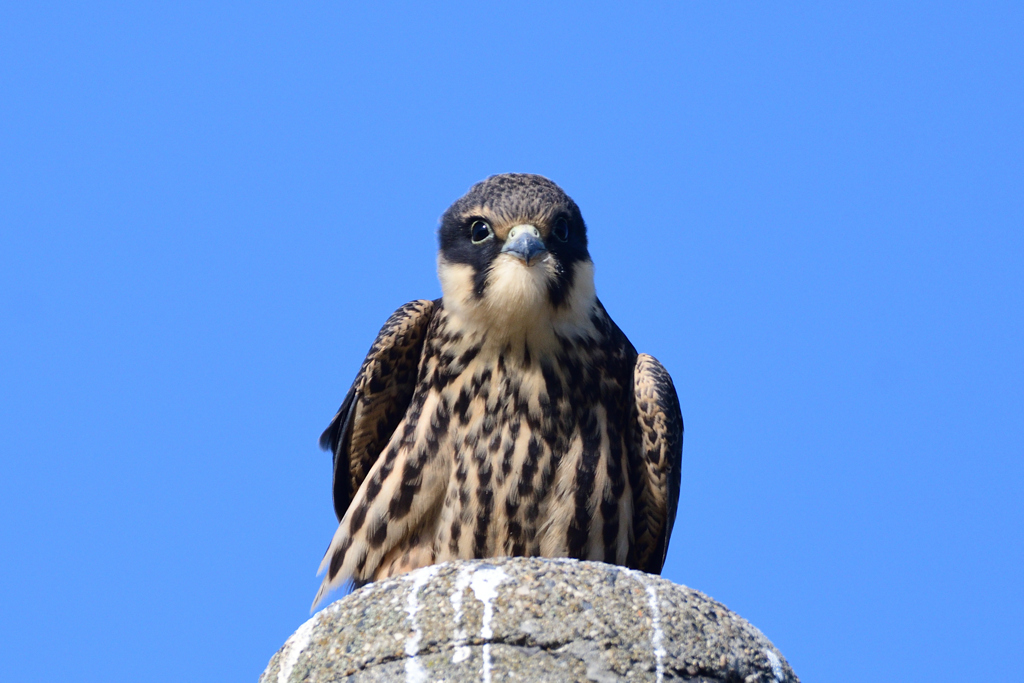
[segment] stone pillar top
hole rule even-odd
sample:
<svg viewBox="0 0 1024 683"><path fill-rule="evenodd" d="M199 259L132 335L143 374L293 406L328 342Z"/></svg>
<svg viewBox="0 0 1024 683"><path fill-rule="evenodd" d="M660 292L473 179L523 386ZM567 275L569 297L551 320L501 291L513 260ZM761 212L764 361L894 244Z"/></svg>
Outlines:
<svg viewBox="0 0 1024 683"><path fill-rule="evenodd" d="M329 605L300 627L271 659L259 683L350 681L464 682L529 681L547 682L688 681L694 682L799 683L784 657L756 627L704 594L655 576L604 563L542 558L502 558L444 563L369 585Z"/></svg>

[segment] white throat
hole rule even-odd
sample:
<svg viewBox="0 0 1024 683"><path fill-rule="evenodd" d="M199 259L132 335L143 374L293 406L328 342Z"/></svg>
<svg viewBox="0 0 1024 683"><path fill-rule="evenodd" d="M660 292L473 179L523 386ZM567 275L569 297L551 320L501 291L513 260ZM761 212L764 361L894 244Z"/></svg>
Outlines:
<svg viewBox="0 0 1024 683"><path fill-rule="evenodd" d="M438 256L438 273L442 288L444 305L455 324L468 333L480 336L486 345L517 346L528 344L533 351L542 352L545 347L556 344L555 333L568 338L588 337L596 338L596 331L590 319L596 300L593 277L593 264L589 261L577 263L574 270L573 284L562 305L556 308L550 301L549 285L558 275L558 264L550 253L533 266L527 266L521 260L509 255L499 256L489 271L483 297L476 297L474 281L475 269L467 264L450 263Z"/></svg>

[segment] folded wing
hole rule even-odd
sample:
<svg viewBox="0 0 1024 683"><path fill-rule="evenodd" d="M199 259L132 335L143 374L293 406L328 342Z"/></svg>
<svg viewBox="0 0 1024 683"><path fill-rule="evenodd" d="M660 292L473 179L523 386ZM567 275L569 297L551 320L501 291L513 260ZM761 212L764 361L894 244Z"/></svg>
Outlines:
<svg viewBox="0 0 1024 683"><path fill-rule="evenodd" d="M406 304L393 313L378 334L341 406L320 439L320 446L334 455L333 494L334 508L339 521L343 518L354 494L385 447L408 409L416 383L419 363L428 327L436 305L434 301L418 300Z"/></svg>
<svg viewBox="0 0 1024 683"><path fill-rule="evenodd" d="M676 514L679 494L681 458L683 439L683 421L677 395L671 378L663 366L650 355L639 353L634 371L634 389L637 411L634 438L635 462L639 468L640 485L635 497L634 544L636 551L636 567L646 572L657 574L662 570Z"/></svg>

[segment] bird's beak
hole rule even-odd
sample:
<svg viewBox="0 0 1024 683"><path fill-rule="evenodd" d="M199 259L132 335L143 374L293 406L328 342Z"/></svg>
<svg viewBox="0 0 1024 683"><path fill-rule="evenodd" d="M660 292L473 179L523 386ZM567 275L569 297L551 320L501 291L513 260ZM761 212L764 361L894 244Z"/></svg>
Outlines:
<svg viewBox="0 0 1024 683"><path fill-rule="evenodd" d="M503 247L500 253L507 253L524 261L527 266L532 265L538 261L540 257L546 253L547 249L544 243L540 238L540 232L534 225L522 224L514 227L510 230Z"/></svg>

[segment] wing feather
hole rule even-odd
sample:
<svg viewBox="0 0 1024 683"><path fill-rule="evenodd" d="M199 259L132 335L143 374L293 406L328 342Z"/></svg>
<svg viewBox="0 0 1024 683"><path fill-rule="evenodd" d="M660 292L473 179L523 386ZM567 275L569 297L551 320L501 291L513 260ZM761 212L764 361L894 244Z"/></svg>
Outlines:
<svg viewBox="0 0 1024 683"><path fill-rule="evenodd" d="M437 301L418 300L405 304L393 313L378 334L341 406L320 438L320 447L333 453L333 501L337 519L342 519L354 495L405 415L412 397L425 338Z"/></svg>
<svg viewBox="0 0 1024 683"><path fill-rule="evenodd" d="M668 372L654 357L639 353L634 371L634 388L637 412L636 430L634 442L641 471L641 487L636 498L635 525L635 543L637 550L638 568L649 573L661 573L676 514L679 496L681 459L683 440L683 421L676 391Z"/></svg>

